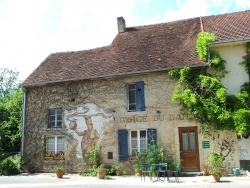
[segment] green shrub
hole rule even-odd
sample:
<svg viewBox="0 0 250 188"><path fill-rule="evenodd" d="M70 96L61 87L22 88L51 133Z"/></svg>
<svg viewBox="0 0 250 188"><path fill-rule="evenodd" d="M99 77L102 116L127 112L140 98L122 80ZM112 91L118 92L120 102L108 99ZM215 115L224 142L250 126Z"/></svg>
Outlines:
<svg viewBox="0 0 250 188"><path fill-rule="evenodd" d="M1 161L0 166L0 174L3 175L12 175L19 174L20 172L20 154L17 155L8 157Z"/></svg>

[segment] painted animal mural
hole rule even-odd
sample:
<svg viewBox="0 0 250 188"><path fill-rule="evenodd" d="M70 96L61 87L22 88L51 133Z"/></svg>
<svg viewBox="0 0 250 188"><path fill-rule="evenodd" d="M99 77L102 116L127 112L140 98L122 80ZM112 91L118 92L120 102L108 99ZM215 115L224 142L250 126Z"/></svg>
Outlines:
<svg viewBox="0 0 250 188"><path fill-rule="evenodd" d="M102 139L103 135L103 123L106 121L112 121L113 119L112 113L111 113L107 110L98 107L97 105L93 104L85 104L85 105L76 109L70 111L66 111L66 123L68 130L68 134L71 134L76 139L78 143L77 148L77 157L80 158L87 159L88 157L88 153L89 149L93 146L93 144Z"/></svg>

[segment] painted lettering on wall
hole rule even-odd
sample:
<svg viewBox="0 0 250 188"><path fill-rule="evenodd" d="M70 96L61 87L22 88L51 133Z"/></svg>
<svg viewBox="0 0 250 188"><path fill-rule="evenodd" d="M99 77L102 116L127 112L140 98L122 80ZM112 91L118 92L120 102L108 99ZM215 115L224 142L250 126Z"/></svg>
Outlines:
<svg viewBox="0 0 250 188"><path fill-rule="evenodd" d="M173 121L184 120L188 120L189 118L187 114L170 114L166 115L160 114L156 114L158 115L153 115L149 117L145 115L146 116L138 116L122 117L118 117L117 120L118 123L136 123L141 122L158 121Z"/></svg>
<svg viewBox="0 0 250 188"><path fill-rule="evenodd" d="M147 116L133 116L131 117L120 117L119 119L119 123L130 123L143 122L147 122L148 121Z"/></svg>

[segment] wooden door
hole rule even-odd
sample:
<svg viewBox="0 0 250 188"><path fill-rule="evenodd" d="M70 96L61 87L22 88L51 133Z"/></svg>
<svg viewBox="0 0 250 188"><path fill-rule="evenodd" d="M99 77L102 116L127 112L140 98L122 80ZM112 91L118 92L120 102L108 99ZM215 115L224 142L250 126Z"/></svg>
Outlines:
<svg viewBox="0 0 250 188"><path fill-rule="evenodd" d="M197 127L180 127L179 129L179 133L180 151L180 157L182 165L182 171L191 172L195 172L200 171L200 167L199 154L198 136Z"/></svg>

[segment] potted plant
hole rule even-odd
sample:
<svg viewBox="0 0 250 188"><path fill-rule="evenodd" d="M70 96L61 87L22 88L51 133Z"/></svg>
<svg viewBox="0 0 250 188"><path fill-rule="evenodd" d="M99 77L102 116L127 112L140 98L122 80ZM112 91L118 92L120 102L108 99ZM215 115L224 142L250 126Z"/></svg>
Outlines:
<svg viewBox="0 0 250 188"><path fill-rule="evenodd" d="M208 169L209 168L208 164L204 164L203 169L203 176L207 176L209 174Z"/></svg>
<svg viewBox="0 0 250 188"><path fill-rule="evenodd" d="M46 154L44 159L47 160L53 160L55 154L54 151L48 151Z"/></svg>
<svg viewBox="0 0 250 188"><path fill-rule="evenodd" d="M174 174L175 173L179 173L177 172L176 171L177 165L180 165L180 162L176 157L175 155L172 161L168 163L167 168L167 175L168 177L172 177Z"/></svg>
<svg viewBox="0 0 250 188"><path fill-rule="evenodd" d="M59 151L56 153L55 154L53 159L56 160L64 160L64 152L63 151Z"/></svg>
<svg viewBox="0 0 250 188"><path fill-rule="evenodd" d="M121 164L116 164L118 165L113 165L112 167L112 171L114 171L115 172L117 176L121 176L122 174L122 169L120 165Z"/></svg>
<svg viewBox="0 0 250 188"><path fill-rule="evenodd" d="M220 151L216 150L214 150L208 155L207 160L207 162L209 166L208 171L214 178L215 180L215 182L219 182L221 177L223 176L224 170L223 166L223 162L225 159L225 158Z"/></svg>
<svg viewBox="0 0 250 188"><path fill-rule="evenodd" d="M57 177L58 178L62 178L64 174L64 168L60 166L54 166L53 168L56 173Z"/></svg>
<svg viewBox="0 0 250 188"><path fill-rule="evenodd" d="M100 164L96 169L98 178L100 179L104 179L105 178L106 170L107 170L105 166L105 164Z"/></svg>

